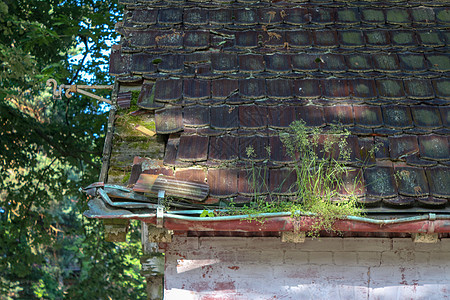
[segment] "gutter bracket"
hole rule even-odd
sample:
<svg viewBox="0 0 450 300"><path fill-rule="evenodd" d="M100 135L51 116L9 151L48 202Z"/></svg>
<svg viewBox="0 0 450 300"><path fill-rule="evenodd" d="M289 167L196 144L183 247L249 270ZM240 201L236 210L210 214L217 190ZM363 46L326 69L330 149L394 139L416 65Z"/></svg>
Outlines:
<svg viewBox="0 0 450 300"><path fill-rule="evenodd" d="M163 221L164 213L164 208L163 204L165 196L165 192L164 190L160 190L158 193L158 203L156 216L157 218L157 222L156 227L159 228L163 228L163 227L164 219Z"/></svg>

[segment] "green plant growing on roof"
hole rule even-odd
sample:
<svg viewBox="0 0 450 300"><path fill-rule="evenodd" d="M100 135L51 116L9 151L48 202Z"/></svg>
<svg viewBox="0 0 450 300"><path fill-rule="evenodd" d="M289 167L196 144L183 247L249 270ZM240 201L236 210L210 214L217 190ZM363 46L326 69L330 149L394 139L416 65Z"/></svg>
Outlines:
<svg viewBox="0 0 450 300"><path fill-rule="evenodd" d="M350 133L338 126L334 126L324 135L320 129L307 127L303 120L292 122L288 132L281 133L280 137L288 155L294 160L293 167L297 176L297 180L291 190L295 190L295 194L288 199L277 196L270 192L265 181L267 169L267 165L257 166L252 162L252 166L249 176L249 184L253 192L253 198L250 204L239 207L232 205L228 214L245 214L247 220L257 220L264 223L263 213L284 212L291 212L292 216L302 221L302 215L307 215L311 217L312 221L308 235L316 238L321 230L332 232L337 231L332 227L337 219L344 219L348 216L362 216L362 210L357 201L357 197L354 192L361 181L361 173L349 184L344 182L344 178L351 170L344 165L350 158L350 153L347 142L347 138ZM245 152L250 159L255 155L253 146L248 146ZM269 191L268 197L260 195L265 191ZM339 192L345 192L346 196L342 196Z"/></svg>

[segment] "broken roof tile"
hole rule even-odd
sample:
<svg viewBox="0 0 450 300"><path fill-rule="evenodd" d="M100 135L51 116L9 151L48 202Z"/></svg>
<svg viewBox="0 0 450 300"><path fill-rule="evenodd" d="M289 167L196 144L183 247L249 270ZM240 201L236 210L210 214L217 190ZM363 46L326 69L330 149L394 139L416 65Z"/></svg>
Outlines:
<svg viewBox="0 0 450 300"><path fill-rule="evenodd" d="M270 72L279 73L286 73L291 71L292 70L291 63L291 59L290 55L282 54L275 54L271 55L268 55L264 56L266 64L266 70Z"/></svg>
<svg viewBox="0 0 450 300"><path fill-rule="evenodd" d="M450 79L444 78L439 79L433 80L433 84L435 89L436 95L436 96L441 98L443 99L450 100Z"/></svg>
<svg viewBox="0 0 450 300"><path fill-rule="evenodd" d="M166 102L178 100L181 98L182 92L182 82L181 80L163 79L159 79L156 81L155 92L155 100Z"/></svg>
<svg viewBox="0 0 450 300"><path fill-rule="evenodd" d="M389 197L393 197L397 196L397 189L395 181L394 176L393 168L389 167L374 167L368 168L364 171L364 177L366 184L367 193L369 196L381 198Z"/></svg>
<svg viewBox="0 0 450 300"><path fill-rule="evenodd" d="M252 136L243 136L239 137L239 157L241 160L262 161L268 158L269 152L268 154L269 145L268 141L268 137L259 135L254 135Z"/></svg>
<svg viewBox="0 0 450 300"><path fill-rule="evenodd" d="M447 199L450 198L450 169L447 167L435 167L426 169L426 173L429 185L431 195L438 197L442 197Z"/></svg>
<svg viewBox="0 0 450 300"><path fill-rule="evenodd" d="M241 72L250 73L256 73L263 72L265 68L264 65L264 59L262 55L248 54L244 55L240 55L239 58L239 68Z"/></svg>
<svg viewBox="0 0 450 300"><path fill-rule="evenodd" d="M379 96L382 98L391 100L404 98L405 95L402 80L392 79L377 79L376 82Z"/></svg>
<svg viewBox="0 0 450 300"><path fill-rule="evenodd" d="M265 80L263 79L257 79L253 78L255 79L245 79L239 80L239 89L240 93L244 98L248 98L255 99L263 97L266 95L266 91Z"/></svg>
<svg viewBox="0 0 450 300"><path fill-rule="evenodd" d="M358 105L354 105L353 108L354 113L355 117L355 123L358 125L365 127L379 127L383 125L383 122L381 108L378 106Z"/></svg>
<svg viewBox="0 0 450 300"><path fill-rule="evenodd" d="M210 44L210 40L209 31L203 31L200 30L196 31L186 31L184 34L184 47L189 50L197 50L204 49L208 48Z"/></svg>
<svg viewBox="0 0 450 300"><path fill-rule="evenodd" d="M375 81L372 79L360 79L358 78L350 81L351 85L351 89L353 93L353 98L356 99L368 100L371 99L376 99L378 95L376 89Z"/></svg>
<svg viewBox="0 0 450 300"><path fill-rule="evenodd" d="M239 87L238 85L238 81L233 79L217 79L211 81L212 87L212 97L216 99L225 99L227 98L237 91Z"/></svg>
<svg viewBox="0 0 450 300"><path fill-rule="evenodd" d="M178 24L182 23L183 19L183 10L180 8L165 8L159 10L158 19L159 24L166 25L171 25Z"/></svg>
<svg viewBox="0 0 450 300"><path fill-rule="evenodd" d="M323 107L319 106L309 105L311 106L301 106L295 107L296 115L296 120L300 120L300 119L304 120L307 126L313 126L317 127L324 126L325 124Z"/></svg>
<svg viewBox="0 0 450 300"><path fill-rule="evenodd" d="M208 22L208 10L204 9L196 8L190 8L192 9L184 10L183 19L183 23L187 25L206 25Z"/></svg>
<svg viewBox="0 0 450 300"><path fill-rule="evenodd" d="M225 53L215 53L211 54L211 64L213 71L219 72L222 73L228 73L232 72L237 71L237 57L235 54Z"/></svg>
<svg viewBox="0 0 450 300"><path fill-rule="evenodd" d="M285 37L286 41L289 46L289 47L298 48L302 48L309 47L312 43L312 39L311 34L309 31L303 30L302 31L298 30L296 31L286 31L285 33Z"/></svg>
<svg viewBox="0 0 450 300"><path fill-rule="evenodd" d="M210 108L211 115L210 119L212 128L223 129L229 129L227 130L236 129L239 127L238 118L238 106L222 105L220 106L214 106Z"/></svg>
<svg viewBox="0 0 450 300"><path fill-rule="evenodd" d="M358 30L350 30L346 31L340 31L338 37L339 37L340 47L345 48L349 48L351 49L365 46L365 41L362 32Z"/></svg>
<svg viewBox="0 0 450 300"><path fill-rule="evenodd" d="M427 135L423 136L419 136L420 153L420 157L427 159L436 160L448 160L450 156L449 145L449 140L448 136L432 135Z"/></svg>
<svg viewBox="0 0 450 300"><path fill-rule="evenodd" d="M258 105L251 104L253 105L243 105L239 106L239 122L241 128L252 129L258 129L263 128L267 126L267 107Z"/></svg>
<svg viewBox="0 0 450 300"><path fill-rule="evenodd" d="M183 85L184 83L184 89L183 87L184 95L184 99L191 100L199 100L209 98L211 93L210 86L210 81L208 80L186 79L185 79Z"/></svg>
<svg viewBox="0 0 450 300"><path fill-rule="evenodd" d="M351 92L351 87L349 81L345 79L323 79L322 81L321 79L322 92L323 96L327 98L333 98L338 99L347 98L350 96Z"/></svg>
<svg viewBox="0 0 450 300"><path fill-rule="evenodd" d="M184 161L203 161L207 160L209 142L209 138L205 136L193 135L182 135L180 138L180 142L178 148L177 159Z"/></svg>
<svg viewBox="0 0 450 300"><path fill-rule="evenodd" d="M337 32L332 30L317 30L313 32L314 36L314 44L316 47L323 48L332 48L337 47L338 44L337 39Z"/></svg>
<svg viewBox="0 0 450 300"><path fill-rule="evenodd" d="M210 124L210 108L207 106L196 105L192 106L188 106L183 109L183 122L185 126L191 126L196 127L201 126L205 126Z"/></svg>
<svg viewBox="0 0 450 300"><path fill-rule="evenodd" d="M388 127L399 128L409 128L413 126L411 113L409 106L393 105L387 105L382 107L384 124Z"/></svg>
<svg viewBox="0 0 450 300"><path fill-rule="evenodd" d="M413 155L418 153L419 149L418 141L416 136L408 135L404 135L398 136L389 137L389 141L390 155L393 160L404 159L408 156Z"/></svg>
<svg viewBox="0 0 450 300"><path fill-rule="evenodd" d="M231 197L237 195L238 189L238 170L229 168L213 169L208 169L207 181L210 187L210 195L214 197L223 198Z"/></svg>
<svg viewBox="0 0 450 300"><path fill-rule="evenodd" d="M166 107L162 109L156 110L155 115L155 122L156 132L159 134L166 134L178 132L183 130L183 120L182 111L181 107L170 107L166 106Z"/></svg>
<svg viewBox="0 0 450 300"><path fill-rule="evenodd" d="M438 108L433 106L426 106L422 105L420 106L411 106L412 115L414 120L415 125L419 127L429 129L433 129L442 127L442 124Z"/></svg>
<svg viewBox="0 0 450 300"><path fill-rule="evenodd" d="M177 155L180 138L176 135L170 135L167 143L165 148L164 159L163 161L165 166L175 166L176 164L176 157Z"/></svg>
<svg viewBox="0 0 450 300"><path fill-rule="evenodd" d="M281 128L285 128L289 127L291 123L295 120L295 107L291 106L282 105L278 106L272 106L268 107L268 123L269 127L274 128L280 129Z"/></svg>
<svg viewBox="0 0 450 300"><path fill-rule="evenodd" d="M375 54L371 57L373 57L374 68L376 71L385 72L400 72L400 70L398 58L396 54Z"/></svg>
<svg viewBox="0 0 450 300"><path fill-rule="evenodd" d="M407 79L405 80L404 81L405 91L409 98L414 99L430 99L434 97L434 92L433 87L430 80L424 79Z"/></svg>
<svg viewBox="0 0 450 300"><path fill-rule="evenodd" d="M294 80L294 90L293 92L296 97L310 99L319 98L321 95L321 91L318 79L296 79L298 80Z"/></svg>
<svg viewBox="0 0 450 300"><path fill-rule="evenodd" d="M319 55L302 53L303 54L297 54L292 56L292 66L294 71L302 71L306 72L317 71L319 66L319 62L321 62L321 58L318 56Z"/></svg>
<svg viewBox="0 0 450 300"><path fill-rule="evenodd" d="M340 124L345 126L346 125L353 125L353 113L352 106L346 105L336 105L334 106L327 106L323 107L324 111L325 120L327 124Z"/></svg>
<svg viewBox="0 0 450 300"><path fill-rule="evenodd" d="M232 161L237 160L238 156L238 146L239 142L237 137L228 135L222 135L224 136L211 137L209 147L209 154L208 159L215 161Z"/></svg>
<svg viewBox="0 0 450 300"><path fill-rule="evenodd" d="M270 97L278 99L284 99L292 97L292 82L291 80L283 79L268 79L266 80L267 90L267 95Z"/></svg>
<svg viewBox="0 0 450 300"><path fill-rule="evenodd" d="M399 54L398 56L400 64L400 68L404 71L409 72L423 72L427 70L428 68L424 57L423 54Z"/></svg>

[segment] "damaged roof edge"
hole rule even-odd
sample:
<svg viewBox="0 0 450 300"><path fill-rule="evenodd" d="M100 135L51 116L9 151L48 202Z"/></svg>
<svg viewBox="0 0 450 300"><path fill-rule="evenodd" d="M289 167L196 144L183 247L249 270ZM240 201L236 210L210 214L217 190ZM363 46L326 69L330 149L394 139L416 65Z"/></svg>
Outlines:
<svg viewBox="0 0 450 300"><path fill-rule="evenodd" d="M310 216L302 216L300 219L296 218L292 218L290 212L283 212L281 213L274 213L260 214L264 219L263 223L257 220L245 220L248 215L234 216L208 217L194 217L169 213L164 213L163 220L163 227L169 230L178 231L225 231L248 232L275 232L290 231L307 232L313 229L314 221L314 217ZM450 233L450 215L438 215L430 213L422 216L385 220L349 216L345 219L337 220L334 225L334 229L341 232L379 232L402 233ZM90 214L88 210L84 215L90 218L107 219L111 218L128 219L135 219L154 225L158 224L156 214L133 214L113 215L107 216Z"/></svg>

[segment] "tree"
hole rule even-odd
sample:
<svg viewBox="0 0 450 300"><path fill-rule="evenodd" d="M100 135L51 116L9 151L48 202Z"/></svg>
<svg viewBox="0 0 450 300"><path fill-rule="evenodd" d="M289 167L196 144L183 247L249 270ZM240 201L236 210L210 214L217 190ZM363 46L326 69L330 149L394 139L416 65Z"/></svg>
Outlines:
<svg viewBox="0 0 450 300"><path fill-rule="evenodd" d="M102 240L102 224L94 220L88 220L80 215L86 204L77 189L97 180L100 168L100 160L105 131L106 117L105 109L99 109L98 103L88 98L76 96L70 99L53 100L45 86L46 80L52 77L61 83L94 84L111 84L111 79L106 73L107 51L115 37L113 28L119 17L120 8L116 1L85 0L0 0L0 230L0 290L3 298L82 298L138 298L144 295L144 279L138 275L138 260L140 253L140 244L107 243ZM81 54L81 60L72 60L75 54ZM107 96L108 92L95 91L99 95ZM131 233L138 234L136 228Z"/></svg>

